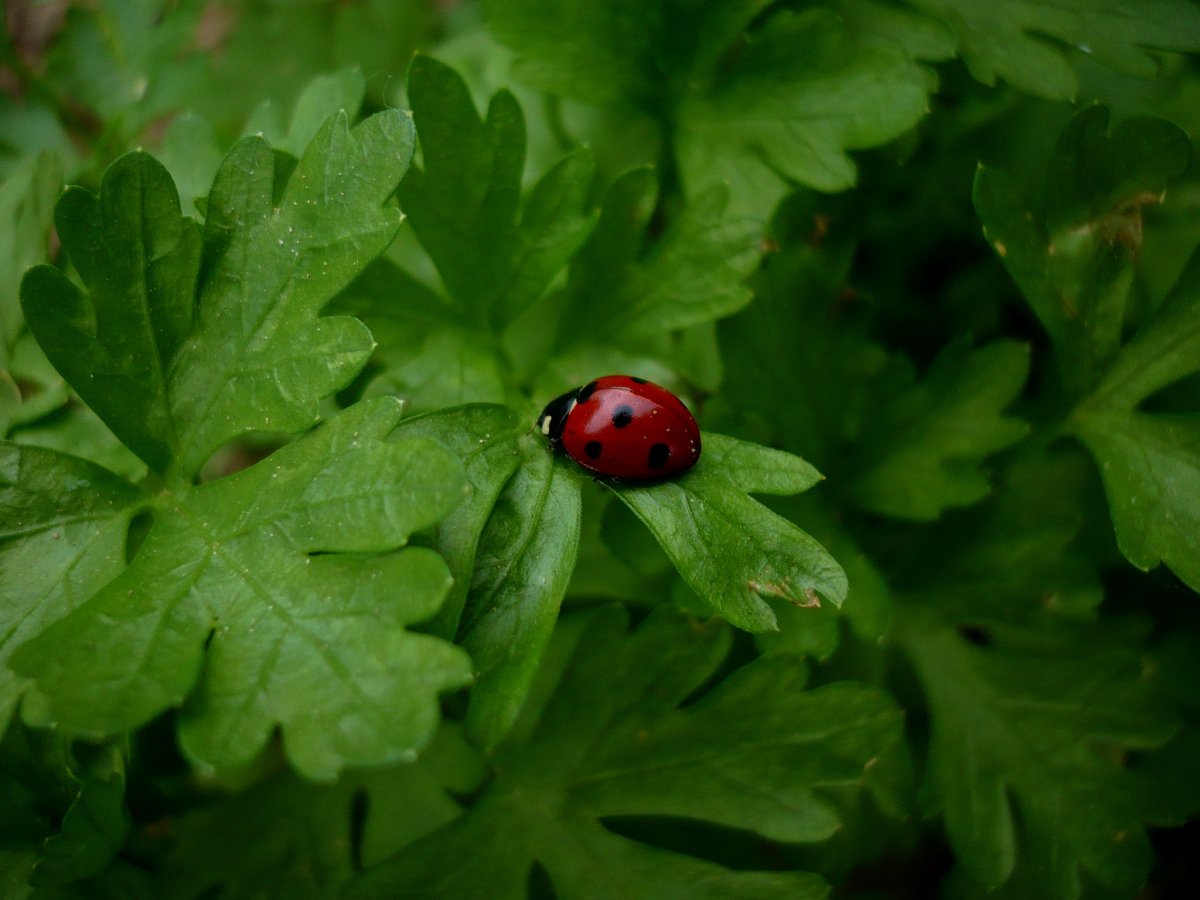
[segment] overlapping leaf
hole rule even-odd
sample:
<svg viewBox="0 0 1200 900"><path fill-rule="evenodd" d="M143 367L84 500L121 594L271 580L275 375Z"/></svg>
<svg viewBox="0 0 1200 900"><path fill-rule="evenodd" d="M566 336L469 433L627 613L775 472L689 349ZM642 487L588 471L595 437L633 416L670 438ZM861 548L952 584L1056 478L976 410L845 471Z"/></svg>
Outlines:
<svg viewBox="0 0 1200 900"><path fill-rule="evenodd" d="M981 460L1017 441L1029 429L1025 421L1002 413L1021 391L1028 371L1029 349L1014 342L998 342L973 350L964 340L944 348L917 385L909 367L903 365L878 392L879 411L866 415L851 492L862 508L903 519L926 520L936 518L945 508L969 505L983 498L989 490L988 478L980 471Z"/></svg>
<svg viewBox="0 0 1200 900"><path fill-rule="evenodd" d="M1146 118L1128 119L1110 130L1106 109L1094 105L1079 112L1060 135L1038 196L1026 199L1006 172L982 165L975 178L974 201L987 237L1055 344L1062 381L1076 397L1093 387L1117 351L1142 235L1142 207L1161 202L1164 187L1187 167L1190 151L1186 134L1166 120Z"/></svg>
<svg viewBox="0 0 1200 900"><path fill-rule="evenodd" d="M654 535L685 581L717 612L734 625L750 631L767 631L776 628L776 617L764 597L778 598L803 606L818 606L821 597L840 606L848 590L844 571L822 546L805 532L752 499L748 493L795 494L811 488L822 476L800 458L719 435L705 434L702 461L680 478L647 485L613 483L611 487Z"/></svg>
<svg viewBox="0 0 1200 900"><path fill-rule="evenodd" d="M691 200L665 233L651 240L648 233L658 194L655 172L637 168L617 179L608 190L600 218L588 241L572 259L567 294L570 305L560 325L560 342L565 344L609 338L644 338L714 320L737 311L750 301L751 293L743 280L759 259L759 227L751 222L726 217L727 192L718 186Z"/></svg>
<svg viewBox="0 0 1200 900"><path fill-rule="evenodd" d="M1155 393L1200 370L1197 336L1200 320L1200 264L1194 256L1156 317L1123 349L1120 343L1135 266L1142 239L1142 205L1161 201L1164 186L1188 165L1189 139L1176 126L1159 119L1129 119L1107 135L1107 112L1096 106L1077 114L1061 135L1049 167L1041 220L1027 216L1008 178L992 169L979 170L974 196L989 238L1055 343L1062 379L1075 396L1085 396L1070 425L1098 460L1121 550L1132 563L1146 570L1163 561L1193 587L1200 586L1199 520L1190 496L1200 485L1199 428L1194 414L1150 415L1137 408Z"/></svg>
<svg viewBox="0 0 1200 900"><path fill-rule="evenodd" d="M1120 549L1132 563L1145 570L1164 562L1195 590L1200 590L1200 513L1194 500L1200 490L1200 411L1172 414L1151 414L1139 411L1137 406L1157 391L1200 370L1200 252L1195 253L1157 317L1123 349L1097 390L1076 413L1074 429L1096 458L1103 479Z"/></svg>
<svg viewBox="0 0 1200 900"><path fill-rule="evenodd" d="M757 24L755 20L767 5L759 0L726 4L552 3L541 0L489 3L489 23L520 54L517 72L542 89L592 102L633 104L667 124L685 187L695 197L722 180L731 186L733 214L765 220L792 181L827 190L842 190L855 182L855 168L846 151L882 144L903 133L925 115L930 76L896 45L857 37L825 10L779 11Z"/></svg>
<svg viewBox="0 0 1200 900"><path fill-rule="evenodd" d="M1200 48L1200 10L1185 0L1145 0L1132 4L1116 0L1069 0L1048 4L1019 0L993 0L984 4L970 0L906 0L909 4L943 22L957 35L960 53L974 77L991 86L999 76L1020 89L1042 97L1061 100L1073 99L1077 88L1077 76L1063 47L1075 48L1114 69L1147 78L1155 77L1159 66L1153 50L1195 51Z"/></svg>
<svg viewBox="0 0 1200 900"><path fill-rule="evenodd" d="M415 231L437 267L448 294L469 323L501 327L538 299L590 232L595 220L587 204L592 168L590 154L581 150L567 156L540 178L522 204L521 191L525 152L525 123L519 104L507 90L493 96L484 122L480 120L464 81L452 69L427 57L418 57L410 68L408 92L421 139L422 167L411 172L400 188L400 198Z"/></svg>
<svg viewBox="0 0 1200 900"><path fill-rule="evenodd" d="M200 271L201 238L194 221L181 216L178 198L166 170L144 153L123 156L106 173L99 198L77 188L66 193L56 212L57 228L88 289L82 292L57 269L39 266L26 276L21 293L29 326L55 364L110 427L154 469L190 475L223 443L251 430L300 431L316 422L316 401L345 384L363 365L371 348L370 335L360 323L344 317L318 318L319 309L392 239L399 224L399 211L381 206L407 168L413 141L411 120L394 109L374 116L350 131L345 116L334 117L322 128L289 179L277 207L274 200L275 159L260 137L242 140L221 165L208 200Z"/></svg>
<svg viewBox="0 0 1200 900"><path fill-rule="evenodd" d="M359 878L347 895L359 899L414 894L456 897L524 898L534 862L545 871L558 897L821 897L829 890L818 876L800 871L733 871L708 860L656 848L619 835L604 826L605 818L625 815L686 817L754 831L772 840L820 842L839 828L839 818L825 793L861 784L866 766L899 738L899 711L872 689L844 683L804 691L805 669L798 658L781 656L756 661L733 674L695 703L679 706L720 663L729 648L729 632L717 622L697 627L669 613L653 615L630 635L623 615L611 609L596 615L563 651L574 651L561 679L524 742L512 744L498 761L499 776L470 811ZM472 865L455 864L469 854Z"/></svg>
<svg viewBox="0 0 1200 900"><path fill-rule="evenodd" d="M13 650L53 621L76 608L124 568L128 523L148 501L138 489L97 465L54 451L0 442L0 568L7 576L0 580L0 732L6 725L28 683L6 665Z"/></svg>
<svg viewBox="0 0 1200 900"><path fill-rule="evenodd" d="M1121 763L1126 751L1161 746L1177 725L1144 682L1139 654L1098 628L1040 622L1035 630L992 626L985 631L965 630L920 608L922 600L909 598L901 639L915 665L931 707L932 741L925 787L927 808L942 812L959 862L981 883L992 889L1014 877L1022 886L1021 897L1077 898L1084 877L1125 893L1135 893L1149 870L1152 849L1143 824L1147 817L1143 779Z"/></svg>
<svg viewBox="0 0 1200 900"><path fill-rule="evenodd" d="M313 777L330 777L345 765L382 763L416 752L438 722L437 693L466 683L470 667L463 652L437 639L408 633L404 626L432 617L450 587L451 577L440 557L421 548L383 554L403 544L411 532L433 523L461 500L463 483L460 465L448 452L427 441L382 442L398 421L398 403L381 399L346 411L310 435L236 475L187 491L164 504L129 568L84 603L22 646L11 665L37 682L36 703L27 701L26 718L81 733L112 733L138 726L164 709L185 703L180 726L182 746L197 761L220 769L250 761L279 725L286 749L297 769Z"/></svg>

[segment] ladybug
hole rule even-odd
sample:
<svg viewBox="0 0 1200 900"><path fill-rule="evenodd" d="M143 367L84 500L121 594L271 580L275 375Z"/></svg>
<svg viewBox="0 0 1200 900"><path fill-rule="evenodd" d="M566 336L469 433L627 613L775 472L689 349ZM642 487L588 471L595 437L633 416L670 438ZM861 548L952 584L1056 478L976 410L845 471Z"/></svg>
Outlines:
<svg viewBox="0 0 1200 900"><path fill-rule="evenodd" d="M562 447L570 457L583 467L598 474L639 481L658 479L680 474L694 466L701 454L701 435L694 418L679 398L665 388L640 378L622 375L609 375L594 380L551 401L540 415L536 426L549 440L552 448Z"/></svg>

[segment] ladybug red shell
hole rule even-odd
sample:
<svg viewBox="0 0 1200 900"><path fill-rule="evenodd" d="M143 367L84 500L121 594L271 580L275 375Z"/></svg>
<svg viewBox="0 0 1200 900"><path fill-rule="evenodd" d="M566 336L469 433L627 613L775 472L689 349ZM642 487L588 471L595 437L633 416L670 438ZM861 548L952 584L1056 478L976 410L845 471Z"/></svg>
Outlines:
<svg viewBox="0 0 1200 900"><path fill-rule="evenodd" d="M624 375L612 375L599 378L578 389L566 393L547 404L538 420L538 427L554 447L561 446L569 456L583 467L599 474L631 480L653 480L680 474L695 465L701 454L701 435L694 418L680 399L666 389L643 379Z"/></svg>

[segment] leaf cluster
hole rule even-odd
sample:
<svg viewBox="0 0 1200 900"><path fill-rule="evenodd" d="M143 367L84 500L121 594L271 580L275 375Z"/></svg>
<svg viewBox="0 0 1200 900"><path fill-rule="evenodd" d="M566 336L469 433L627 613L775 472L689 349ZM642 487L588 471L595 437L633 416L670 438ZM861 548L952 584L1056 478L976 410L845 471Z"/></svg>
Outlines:
<svg viewBox="0 0 1200 900"><path fill-rule="evenodd" d="M11 4L0 61L0 895L26 898L795 897L914 895L1065 898L1170 895L1195 863L1176 851L1200 815L1194 663L1200 627L1200 267L1196 146L1200 10L1192 1L822 0L791 2L488 0L469 4L134 1L114 4ZM704 427L701 461L680 477L647 485L589 476L530 427L545 401L605 373L650 377L681 395Z"/></svg>

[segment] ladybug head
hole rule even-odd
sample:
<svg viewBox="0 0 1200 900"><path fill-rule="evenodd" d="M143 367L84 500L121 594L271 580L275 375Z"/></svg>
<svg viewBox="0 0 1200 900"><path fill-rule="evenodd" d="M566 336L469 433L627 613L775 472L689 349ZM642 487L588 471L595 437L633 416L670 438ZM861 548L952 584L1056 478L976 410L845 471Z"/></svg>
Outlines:
<svg viewBox="0 0 1200 900"><path fill-rule="evenodd" d="M543 435L547 437L552 445L558 443L561 439L567 417L576 404L577 400L578 389L567 392L551 401L543 410L537 421L537 428Z"/></svg>

